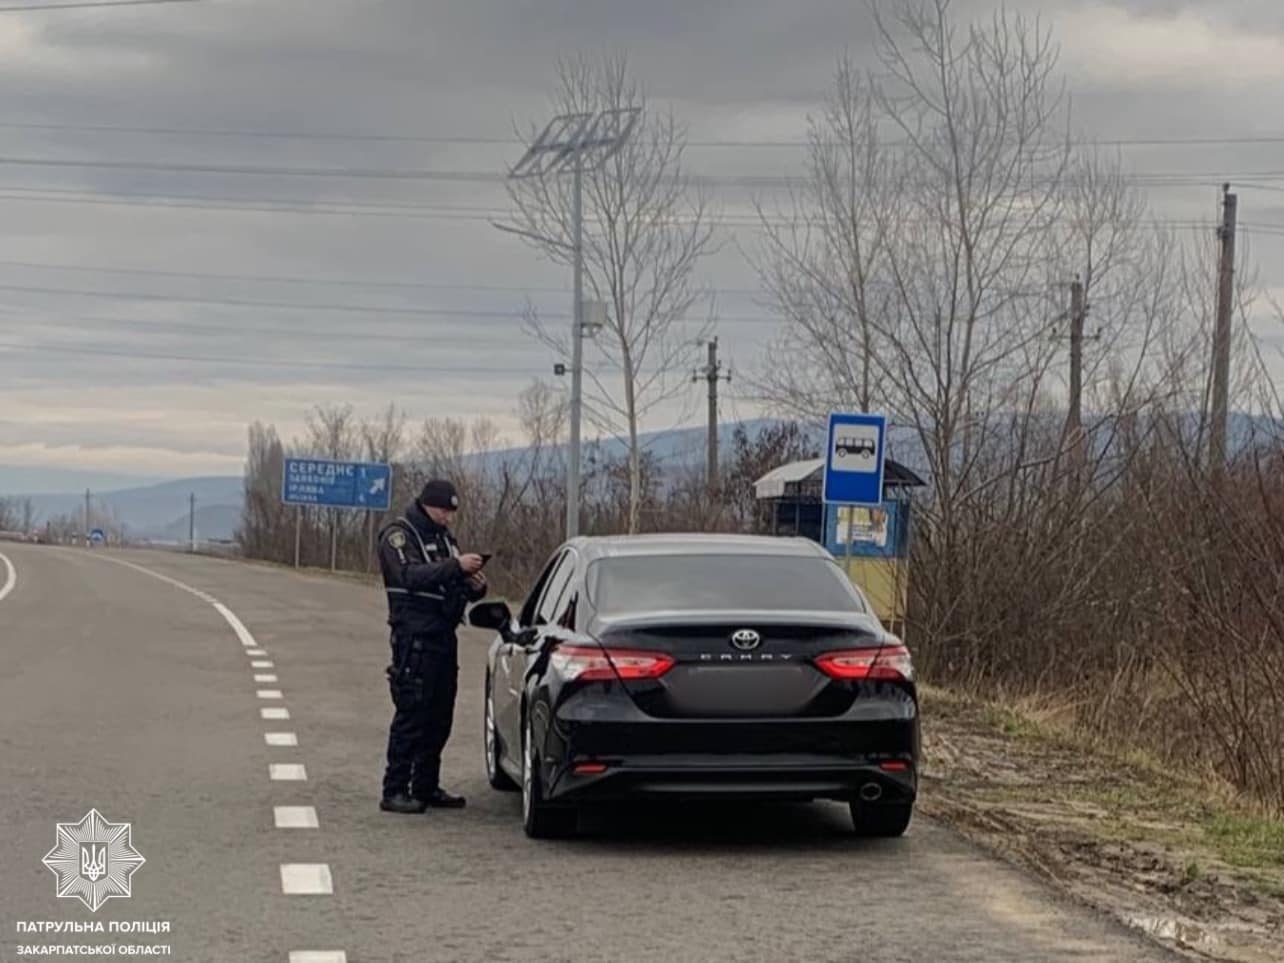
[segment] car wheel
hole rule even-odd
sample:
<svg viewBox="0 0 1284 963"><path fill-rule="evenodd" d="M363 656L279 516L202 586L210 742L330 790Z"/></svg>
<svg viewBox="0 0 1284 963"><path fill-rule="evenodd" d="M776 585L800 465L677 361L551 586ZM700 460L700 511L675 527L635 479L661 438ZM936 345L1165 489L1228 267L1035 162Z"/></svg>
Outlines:
<svg viewBox="0 0 1284 963"><path fill-rule="evenodd" d="M910 823L913 810L913 803L868 803L857 801L849 803L855 835L872 838L883 838L898 837L904 834Z"/></svg>
<svg viewBox="0 0 1284 963"><path fill-rule="evenodd" d="M517 790L518 786L500 766L500 749L496 728L491 679L488 673L484 690L484 739L485 769L489 785L496 790L507 791Z"/></svg>
<svg viewBox="0 0 1284 963"><path fill-rule="evenodd" d="M522 796L523 828L528 837L545 839L568 835L575 830L577 821L576 809L553 806L544 801L542 783L539 770L538 757L534 749L534 739L529 719L524 729L523 747Z"/></svg>

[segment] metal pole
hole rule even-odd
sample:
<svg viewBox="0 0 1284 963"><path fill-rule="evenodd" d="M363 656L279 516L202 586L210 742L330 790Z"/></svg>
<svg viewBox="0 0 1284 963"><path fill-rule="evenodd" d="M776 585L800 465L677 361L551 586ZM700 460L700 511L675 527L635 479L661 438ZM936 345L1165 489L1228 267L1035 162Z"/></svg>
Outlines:
<svg viewBox="0 0 1284 963"><path fill-rule="evenodd" d="M851 562L851 551L853 520L853 510L852 506L846 506L845 555L845 569L849 580L852 580Z"/></svg>
<svg viewBox="0 0 1284 963"><path fill-rule="evenodd" d="M87 489L85 495L84 530L84 544L89 546L90 542L91 514L91 491Z"/></svg>
<svg viewBox="0 0 1284 963"><path fill-rule="evenodd" d="M718 386L719 374L718 351L718 340L715 336L708 344L708 426L707 449L707 481L710 498L716 500L719 488L718 467Z"/></svg>
<svg viewBox="0 0 1284 963"><path fill-rule="evenodd" d="M195 493L191 493L189 497L189 543L190 551L194 553L196 549L195 522L195 510L196 498Z"/></svg>
<svg viewBox="0 0 1284 963"><path fill-rule="evenodd" d="M335 510L331 508L330 527L330 571L334 572L336 568L337 538L337 519Z"/></svg>
<svg viewBox="0 0 1284 963"><path fill-rule="evenodd" d="M294 569L300 568L301 541L302 517L302 505L296 505L296 519L294 549Z"/></svg>
<svg viewBox="0 0 1284 963"><path fill-rule="evenodd" d="M1227 447L1230 350L1234 289L1235 240L1237 213L1237 196L1229 192L1229 185L1224 185L1223 223L1219 233L1221 245L1217 307L1213 344L1213 375L1210 438L1210 467L1215 477L1221 473L1226 463Z"/></svg>
<svg viewBox="0 0 1284 963"><path fill-rule="evenodd" d="M574 172L573 201L574 245L574 279L572 383L570 407L570 438L567 486L566 538L573 538L579 534L579 514L581 455L582 364L583 314L583 228L582 207L582 151L577 148Z"/></svg>

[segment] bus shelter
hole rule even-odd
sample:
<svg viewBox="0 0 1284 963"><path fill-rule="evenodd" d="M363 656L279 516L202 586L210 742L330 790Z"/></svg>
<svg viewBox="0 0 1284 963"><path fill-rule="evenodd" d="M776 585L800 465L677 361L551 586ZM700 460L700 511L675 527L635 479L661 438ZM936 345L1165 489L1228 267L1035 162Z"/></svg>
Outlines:
<svg viewBox="0 0 1284 963"><path fill-rule="evenodd" d="M924 481L906 466L892 460L886 460L882 504L877 507L826 505L822 500L823 458L789 463L766 474L755 483L755 493L759 506L759 531L772 535L805 537L824 545L869 599L882 623L892 632L903 635L908 601L909 553L914 488L924 487Z"/></svg>

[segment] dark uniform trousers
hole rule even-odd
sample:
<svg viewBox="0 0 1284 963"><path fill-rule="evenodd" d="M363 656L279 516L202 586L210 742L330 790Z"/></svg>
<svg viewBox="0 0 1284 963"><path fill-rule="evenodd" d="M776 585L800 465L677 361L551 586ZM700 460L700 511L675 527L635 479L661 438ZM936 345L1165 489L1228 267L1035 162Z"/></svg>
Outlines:
<svg viewBox="0 0 1284 963"><path fill-rule="evenodd" d="M417 504L410 505L403 517L389 524L380 535L379 557L389 604L392 662L387 671L395 712L390 726L383 786L384 799L408 792L424 800L439 788L441 754L451 732L457 688L458 664L456 631L468 603L484 596L485 588L469 585L458 564L458 546L448 529L433 522Z"/></svg>
<svg viewBox="0 0 1284 963"><path fill-rule="evenodd" d="M389 668L390 688L395 711L390 727L383 790L385 798L407 790L417 798L425 798L438 788L442 752L450 736L457 693L458 664L456 639L415 635L394 632L392 637L393 663Z"/></svg>

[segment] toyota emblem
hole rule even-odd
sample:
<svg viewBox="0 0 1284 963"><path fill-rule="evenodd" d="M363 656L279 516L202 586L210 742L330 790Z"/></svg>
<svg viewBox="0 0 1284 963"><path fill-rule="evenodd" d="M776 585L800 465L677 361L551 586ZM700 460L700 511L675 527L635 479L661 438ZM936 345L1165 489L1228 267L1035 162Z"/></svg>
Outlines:
<svg viewBox="0 0 1284 963"><path fill-rule="evenodd" d="M761 643L761 636L757 631L750 629L740 629L733 633L730 640L732 646L741 651L749 651L757 648Z"/></svg>

